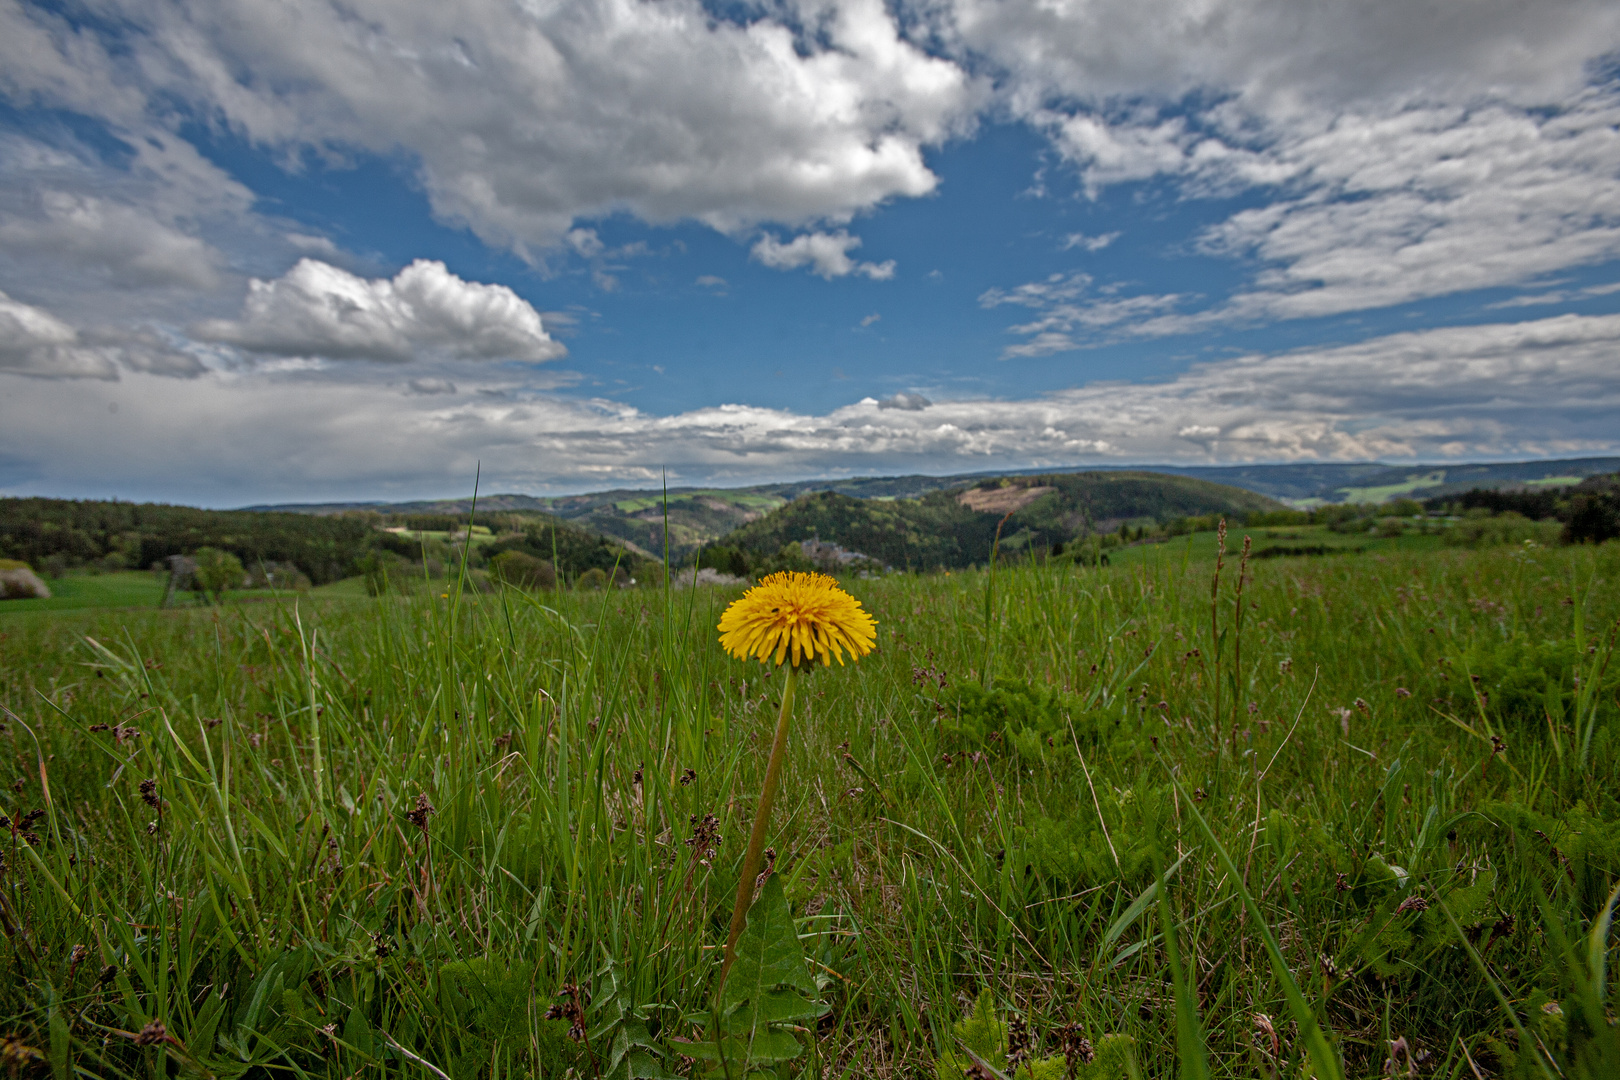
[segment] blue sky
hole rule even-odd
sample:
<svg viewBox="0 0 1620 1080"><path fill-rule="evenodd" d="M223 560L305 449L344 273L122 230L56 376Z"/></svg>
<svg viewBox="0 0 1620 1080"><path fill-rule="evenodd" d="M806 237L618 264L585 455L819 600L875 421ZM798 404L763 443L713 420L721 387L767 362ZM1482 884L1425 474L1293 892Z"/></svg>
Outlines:
<svg viewBox="0 0 1620 1080"><path fill-rule="evenodd" d="M1351 1L1303 19L1281 0L819 1L703 7L693 0L550 5L287 2L21 4L0 0L0 493L169 499L209 504L453 494L481 467L487 489L557 492L657 482L737 484L811 476L1103 463L1335 460L1446 461L1620 453L1620 16L1611 4L1481 2L1461 20L1452 4Z"/></svg>

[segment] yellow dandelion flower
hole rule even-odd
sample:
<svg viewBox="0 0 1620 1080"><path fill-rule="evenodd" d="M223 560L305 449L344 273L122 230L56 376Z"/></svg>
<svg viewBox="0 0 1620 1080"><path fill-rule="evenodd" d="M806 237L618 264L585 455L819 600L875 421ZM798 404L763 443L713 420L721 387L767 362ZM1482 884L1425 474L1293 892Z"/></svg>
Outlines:
<svg viewBox="0 0 1620 1080"><path fill-rule="evenodd" d="M831 577L820 573L781 572L768 576L725 609L718 626L722 648L739 659L756 658L763 663L773 657L778 666L788 659L795 669L819 661L828 666L835 658L842 666L846 650L854 660L866 655L874 648L876 620Z"/></svg>

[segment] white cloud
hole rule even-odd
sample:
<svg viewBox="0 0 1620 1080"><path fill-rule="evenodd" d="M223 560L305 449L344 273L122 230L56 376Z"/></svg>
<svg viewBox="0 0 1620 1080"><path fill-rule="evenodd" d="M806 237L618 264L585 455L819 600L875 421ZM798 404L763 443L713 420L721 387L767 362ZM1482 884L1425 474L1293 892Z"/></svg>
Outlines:
<svg viewBox="0 0 1620 1080"><path fill-rule="evenodd" d="M0 292L0 371L51 379L117 379L116 351L104 346L85 345L75 329L40 308L13 300Z"/></svg>
<svg viewBox="0 0 1620 1080"><path fill-rule="evenodd" d="M881 321L882 314L874 312L862 318L859 322L859 327L865 329Z"/></svg>
<svg viewBox="0 0 1620 1080"><path fill-rule="evenodd" d="M1080 272L1066 273L1052 273L1044 281L1026 283L1008 290L993 288L985 291L978 299L981 307L990 308L1010 304L1037 309L1046 308L1056 303L1072 300L1087 292L1093 281L1091 275Z"/></svg>
<svg viewBox="0 0 1620 1080"><path fill-rule="evenodd" d="M1620 258L1620 90L1620 84L1584 91L1558 109L1536 111L1504 105L1403 107L1388 113L1293 116L1263 151L1265 161L1291 178L1270 201L1232 215L1204 231L1197 244L1205 253L1233 257L1258 268L1224 300L1166 293L1114 298L1060 308L1092 284L1081 274L984 293L983 306L1016 303L1048 312L1046 320L1014 329L1028 334L1110 327L1109 337L1154 337L1192 332L1217 325L1333 315L1534 280L1567 268ZM1231 181L1231 157L1202 150L1217 140L1203 136L1174 169L1190 183ZM1048 337L1038 351L1052 352L1059 340Z"/></svg>
<svg viewBox="0 0 1620 1080"><path fill-rule="evenodd" d="M203 5L155 5L136 0L112 0L101 23L75 25L7 0L0 23L0 86L16 96L130 123L182 101L255 141L297 155L306 150L405 152L419 163L420 179L440 218L470 225L485 241L522 250L561 241L577 221L624 210L653 223L693 218L734 233L760 222L837 221L896 196L924 195L937 185L922 151L970 125L981 92L960 66L908 43L882 0L788 6L780 16L763 9L742 23L714 17L696 0L578 0L541 4L304 0L229 0Z"/></svg>
<svg viewBox="0 0 1620 1080"><path fill-rule="evenodd" d="M1544 115L1505 106L1409 108L1387 116L1346 115L1275 147L1270 154L1298 169L1300 194L1233 216L1207 235L1203 243L1211 251L1259 259L1266 269L1229 306L1240 317L1307 317L1407 302L1415 299L1530 280L1554 271L1620 257L1620 87L1586 92Z"/></svg>
<svg viewBox="0 0 1620 1080"><path fill-rule="evenodd" d="M1094 279L1086 273L1053 274L1043 281L1031 282L1008 289L992 288L979 296L980 307L993 308L1011 304L1039 311L1039 316L1031 321L1010 326L1007 332L1024 336L1029 340L1005 348L1001 358L1044 356L1085 347L1106 339L1140 332L1142 326L1163 324L1167 319L1186 318L1168 314L1194 298L1181 294L1148 294L1120 297L1113 289L1093 290ZM1089 296L1096 291L1103 295Z"/></svg>
<svg viewBox="0 0 1620 1080"><path fill-rule="evenodd" d="M501 359L543 361L563 355L566 349L547 334L538 311L507 287L463 281L438 262L417 259L391 279L364 279L320 261L305 258L278 280L252 280L240 320L208 320L194 328L198 337L235 346L249 352L277 356L402 362L428 357L473 360Z"/></svg>
<svg viewBox="0 0 1620 1080"><path fill-rule="evenodd" d="M878 409L896 409L906 411L921 411L931 406L933 402L922 394L906 391L902 391L876 402Z"/></svg>
<svg viewBox="0 0 1620 1080"><path fill-rule="evenodd" d="M1391 460L1568 455L1620 451L1612 419L1620 407L1620 316L1560 318L1392 335L1352 346L1243 357L1199 366L1161 384L1093 384L1033 399L926 401L919 394L864 400L820 415L728 404L661 417L608 401L572 400L510 386L479 385L460 395L379 394L374 383L307 382L251 370L178 381L127 373L118 390L119 421L110 427L59 381L16 380L8 386L8 421L0 430L0 458L26 463L42 488L60 492L95 476L96 490L149 491L161 475L168 494L218 503L325 497L401 497L461 491L479 461L487 482L508 490L551 491L655 482L663 467L682 482L739 484L846 469L945 472L976 468L1079 465L1089 462L1225 462L1333 459ZM176 492L177 474L196 488Z"/></svg>
<svg viewBox="0 0 1620 1080"><path fill-rule="evenodd" d="M1349 0L1303 9L1291 0L949 0L935 9L936 29L964 52L982 57L1000 70L1010 100L1025 107L1058 98L1097 104L1151 96L1168 99L1212 91L1237 98L1252 112L1280 115L1290 110L1412 95L1461 101L1487 94L1534 104L1573 93L1585 81L1584 65L1612 49L1620 35L1620 12L1606 0L1479 0L1462 8L1447 0L1412 0L1394 6L1381 0Z"/></svg>
<svg viewBox="0 0 1620 1080"><path fill-rule="evenodd" d="M43 308L13 299L0 291L0 372L48 379L117 381L122 370L174 377L196 377L207 369L200 359L166 337L146 328L131 328L80 330Z"/></svg>
<svg viewBox="0 0 1620 1080"><path fill-rule="evenodd" d="M1598 0L1483 0L1463 8L1444 0L1349 0L1307 12L1286 0L951 0L935 9L935 30L960 56L978 58L996 72L1006 107L1049 135L1095 197L1108 185L1165 177L1182 197L1253 191L1262 205L1234 214L1204 236L1203 248L1257 267L1253 277L1203 319L1168 318L1132 328L1146 334L1181 332L1215 321L1309 317L1398 304L1454 292L1515 284L1564 268L1620 258L1620 90L1609 58L1620 49L1620 6Z"/></svg>
<svg viewBox="0 0 1620 1080"><path fill-rule="evenodd" d="M340 251L333 241L324 236L290 232L283 237L291 247L298 251L308 253L329 260L339 257Z"/></svg>
<svg viewBox="0 0 1620 1080"><path fill-rule="evenodd" d="M1524 295L1485 305L1487 310L1569 303L1613 294L1620 291L1620 283L1607 283L1576 289L1558 289L1532 295Z"/></svg>
<svg viewBox="0 0 1620 1080"><path fill-rule="evenodd" d="M834 233L816 232L802 234L783 244L767 232L756 242L751 252L754 259L769 267L786 270L809 266L813 272L827 280L857 274L876 280L889 280L894 276L895 260L887 260L882 263L858 262L850 257L848 252L862 246L862 240L842 229Z"/></svg>
<svg viewBox="0 0 1620 1080"><path fill-rule="evenodd" d="M122 287L184 286L205 290L217 285L219 255L204 242L154 218L144 210L94 197L47 190L40 194L40 214L30 218L13 218L0 222L0 248L38 258L45 257L77 262L105 273L112 284Z"/></svg>
<svg viewBox="0 0 1620 1080"><path fill-rule="evenodd" d="M1092 236L1082 233L1067 234L1059 250L1072 250L1077 248L1090 252L1100 251L1110 245L1123 234L1118 231Z"/></svg>

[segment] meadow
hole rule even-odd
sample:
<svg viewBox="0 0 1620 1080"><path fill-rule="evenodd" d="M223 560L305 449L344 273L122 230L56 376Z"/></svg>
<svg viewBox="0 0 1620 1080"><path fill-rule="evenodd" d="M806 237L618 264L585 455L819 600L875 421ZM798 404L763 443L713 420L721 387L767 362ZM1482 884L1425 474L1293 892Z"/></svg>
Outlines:
<svg viewBox="0 0 1620 1080"><path fill-rule="evenodd" d="M877 652L803 678L771 840L775 861L750 918L759 996L718 1019L714 983L783 678L722 654L713 627L737 589L469 592L285 597L212 609L59 611L0 617L0 803L9 823L0 906L0 1062L17 1076L424 1077L759 1075L849 1077L1609 1077L1620 1075L1610 920L1620 873L1620 546L1455 548L1409 536L1354 554L1250 560L1202 535L1117 550L1109 567L1039 564L845 582L879 620ZM699 1042L742 1016L775 1056L705 1063Z"/></svg>

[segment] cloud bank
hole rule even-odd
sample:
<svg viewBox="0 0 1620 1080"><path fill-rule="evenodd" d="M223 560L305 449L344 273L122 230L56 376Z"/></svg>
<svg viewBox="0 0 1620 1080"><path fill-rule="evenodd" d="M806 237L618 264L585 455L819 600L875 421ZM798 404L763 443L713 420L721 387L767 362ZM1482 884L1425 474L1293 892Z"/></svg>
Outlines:
<svg viewBox="0 0 1620 1080"><path fill-rule="evenodd" d="M181 382L133 373L89 401L58 380L15 380L16 416L0 438L6 488L61 487L95 475L99 490L138 492L157 478L192 484L188 497L218 505L304 497L419 496L459 491L481 466L486 489L552 491L653 482L667 466L672 482L744 484L779 477L1105 463L1467 458L1598 453L1620 449L1611 421L1620 409L1620 316L1560 318L1392 335L1349 346L1245 357L1205 364L1160 384L1095 384L1028 400L938 400L909 391L882 401L868 398L818 416L734 403L660 417L605 400L573 400L528 391L490 396L490 383L309 384L270 372L214 373ZM172 423L176 410L192 419L183 428ZM117 417L107 416L102 400L119 404Z"/></svg>

